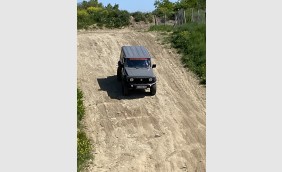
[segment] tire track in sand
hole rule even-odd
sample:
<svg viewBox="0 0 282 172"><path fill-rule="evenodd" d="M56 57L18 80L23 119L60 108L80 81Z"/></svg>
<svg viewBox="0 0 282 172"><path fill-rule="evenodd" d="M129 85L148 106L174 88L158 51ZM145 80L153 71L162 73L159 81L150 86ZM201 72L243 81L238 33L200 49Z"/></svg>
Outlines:
<svg viewBox="0 0 282 172"><path fill-rule="evenodd" d="M86 127L86 131L93 143L95 148L94 154L95 158L94 163L89 165L86 171L201 171L205 171L206 141L206 129L205 88L199 85L193 74L184 69L180 62L179 57L174 50L168 50L156 42L156 33L138 32L125 29L123 30L118 30L86 32L80 32L77 37L78 41L78 85L83 91L85 95L86 115L84 121ZM156 96L150 96L142 91L134 92L128 97L122 97L120 84L116 80L116 66L119 56L121 46L126 45L139 45L146 46L154 58L153 61L157 66L155 73L158 79Z"/></svg>

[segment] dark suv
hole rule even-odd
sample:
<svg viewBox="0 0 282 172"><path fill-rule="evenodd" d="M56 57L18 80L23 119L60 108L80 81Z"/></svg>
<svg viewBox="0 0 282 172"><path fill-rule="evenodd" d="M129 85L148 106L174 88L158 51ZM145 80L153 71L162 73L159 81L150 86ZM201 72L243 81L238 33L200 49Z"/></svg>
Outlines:
<svg viewBox="0 0 282 172"><path fill-rule="evenodd" d="M122 81L122 91L125 96L129 94L129 90L136 89L145 89L149 88L150 90L150 94L155 96L156 92L156 77L153 72L152 68L156 68L156 64L151 65L151 57L148 51L145 47L141 46L123 46L121 49L120 60L118 61L117 76L118 81Z"/></svg>

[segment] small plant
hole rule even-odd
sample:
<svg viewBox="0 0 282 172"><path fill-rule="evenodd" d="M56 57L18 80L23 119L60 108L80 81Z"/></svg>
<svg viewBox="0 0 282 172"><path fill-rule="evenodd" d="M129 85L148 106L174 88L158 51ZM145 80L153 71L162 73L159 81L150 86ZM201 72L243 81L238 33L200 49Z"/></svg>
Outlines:
<svg viewBox="0 0 282 172"><path fill-rule="evenodd" d="M78 87L77 92L77 167L78 171L81 171L84 167L87 161L93 158L93 157L92 153L91 155L92 147L90 140L87 137L86 133L84 132L82 127L83 127L80 123L83 118L85 114L85 109L83 101L83 93Z"/></svg>
<svg viewBox="0 0 282 172"><path fill-rule="evenodd" d="M87 137L84 131L78 131L77 136L77 167L78 171L81 171L83 168L85 164L88 160L92 158L91 149L92 151L91 143L89 139Z"/></svg>
<svg viewBox="0 0 282 172"><path fill-rule="evenodd" d="M85 113L85 108L83 102L83 94L81 90L79 89L77 89L77 118L79 119L77 119L79 123L81 121Z"/></svg>

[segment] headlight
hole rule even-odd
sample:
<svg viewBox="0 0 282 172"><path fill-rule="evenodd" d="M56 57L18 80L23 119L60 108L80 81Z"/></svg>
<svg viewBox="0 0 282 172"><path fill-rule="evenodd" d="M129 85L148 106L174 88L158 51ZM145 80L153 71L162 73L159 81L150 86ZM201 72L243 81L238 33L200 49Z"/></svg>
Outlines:
<svg viewBox="0 0 282 172"><path fill-rule="evenodd" d="M129 81L131 81L131 82L135 80L132 78L130 78Z"/></svg>
<svg viewBox="0 0 282 172"><path fill-rule="evenodd" d="M150 83L152 80L153 82L153 78L149 78Z"/></svg>

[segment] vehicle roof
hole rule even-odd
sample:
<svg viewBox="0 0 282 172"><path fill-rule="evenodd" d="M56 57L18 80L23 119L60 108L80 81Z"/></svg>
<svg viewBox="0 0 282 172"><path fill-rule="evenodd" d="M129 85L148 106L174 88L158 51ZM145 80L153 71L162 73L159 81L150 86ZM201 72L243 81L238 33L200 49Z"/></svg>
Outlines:
<svg viewBox="0 0 282 172"><path fill-rule="evenodd" d="M147 49L143 46L122 46L122 49L125 55L125 58L151 58L151 57Z"/></svg>

